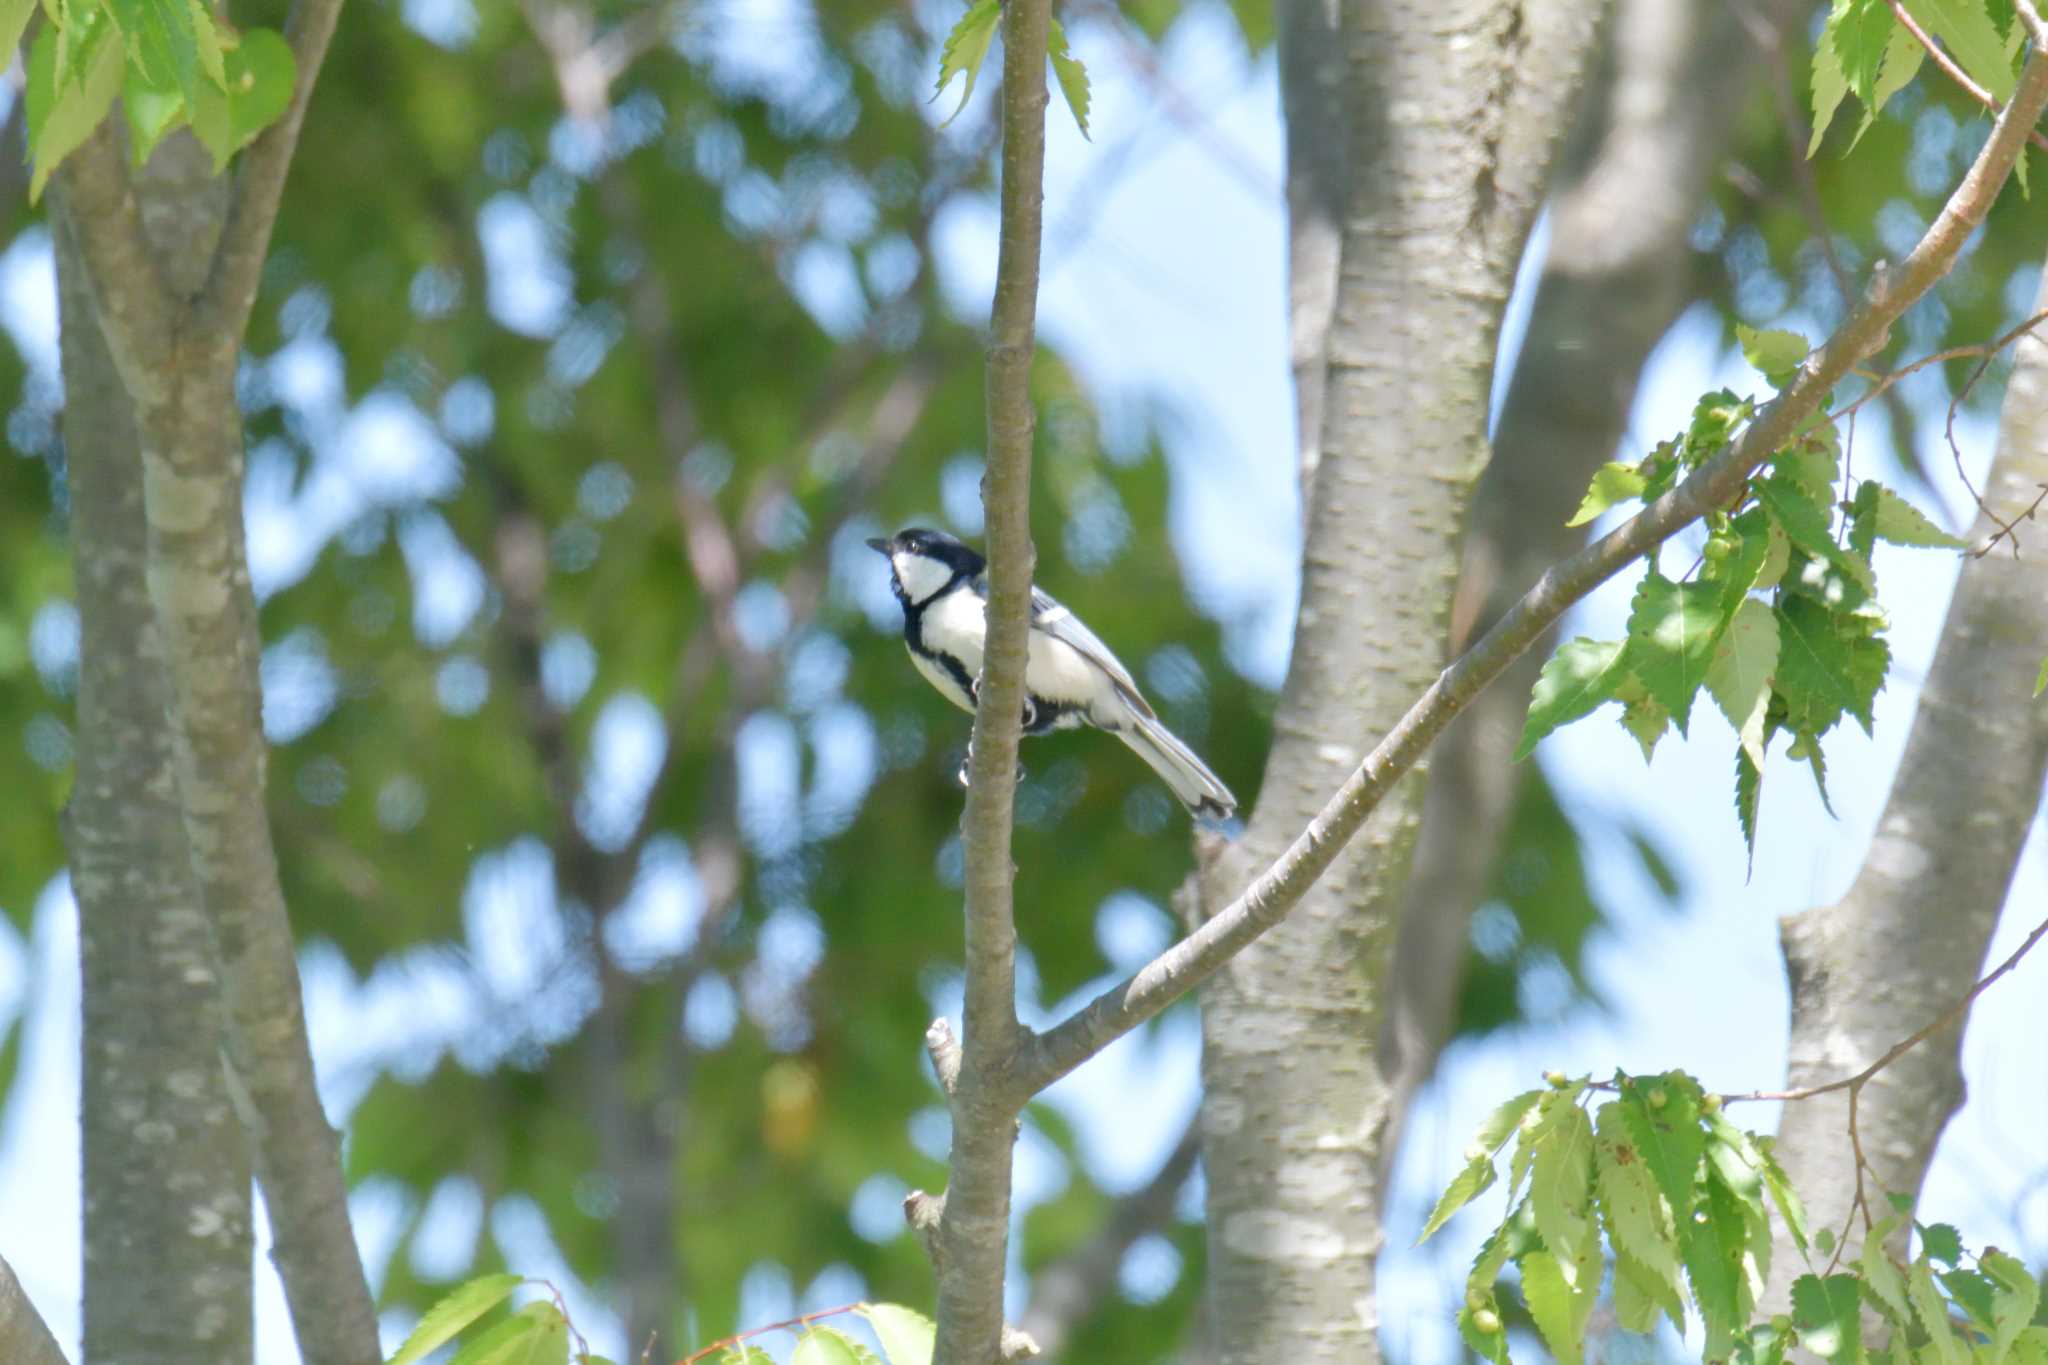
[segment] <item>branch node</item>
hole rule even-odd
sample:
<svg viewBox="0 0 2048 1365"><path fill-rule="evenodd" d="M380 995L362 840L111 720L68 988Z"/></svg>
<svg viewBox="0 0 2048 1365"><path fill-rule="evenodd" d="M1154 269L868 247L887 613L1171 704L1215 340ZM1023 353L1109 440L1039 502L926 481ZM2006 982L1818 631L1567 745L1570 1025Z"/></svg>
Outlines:
<svg viewBox="0 0 2048 1365"><path fill-rule="evenodd" d="M913 1190L904 1198L903 1207L906 1222L918 1239L937 1276L944 1256L940 1230L945 1204L945 1195L930 1195L922 1190Z"/></svg>
<svg viewBox="0 0 2048 1365"><path fill-rule="evenodd" d="M942 1016L933 1021L926 1032L926 1047L937 1078L945 1094L950 1098L955 1093L962 1062L962 1051L947 1019Z"/></svg>

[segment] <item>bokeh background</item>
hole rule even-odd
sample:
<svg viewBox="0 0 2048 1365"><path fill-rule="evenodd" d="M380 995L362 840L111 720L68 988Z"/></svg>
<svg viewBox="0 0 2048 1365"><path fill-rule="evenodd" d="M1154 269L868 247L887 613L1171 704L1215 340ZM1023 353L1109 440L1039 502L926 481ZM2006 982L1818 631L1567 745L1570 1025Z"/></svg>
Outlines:
<svg viewBox="0 0 2048 1365"><path fill-rule="evenodd" d="M968 726L906 667L882 565L860 541L912 521L979 535L982 324L995 268L989 93L929 101L950 2L707 0L659 8L362 0L345 11L296 164L242 372L250 557L262 614L272 804L327 1104L345 1129L354 1219L392 1343L451 1282L499 1266L554 1279L596 1350L631 1354L617 1294L631 1284L680 1345L864 1296L929 1305L930 1277L898 1211L905 1190L942 1182L948 1122L920 1050L925 1022L958 1006L958 761ZM1175 726L1250 800L1289 646L1299 544L1286 342L1282 133L1266 6L1075 4L1066 25L1095 82L1088 141L1057 101L1051 111L1034 524L1042 581L1114 644ZM1774 921L1843 891L1875 824L1956 566L1940 553L1880 551L1897 661L1872 740L1844 732L1830 749L1834 818L1795 769L1771 770L1753 871L1731 811L1728 733L1715 715L1644 763L1632 738L1603 719L1558 734L1474 929L1459 1037L1409 1119L1383 1267L1382 1330L1396 1360L1451 1360L1469 1225L1409 1247L1479 1115L1544 1069L1691 1068L1713 1089L1767 1088L1782 1079L1786 998ZM50 238L15 181L0 256L0 793L0 1248L69 1347L78 1337L77 933L56 819L69 782L78 632L71 592ZM1074 734L1032 742L1019 803L1020 988L1038 1023L1169 943L1190 848L1179 809L1120 746ZM1761 92L1694 228L1693 304L1658 348L1636 398L1624 459L1677 430L1704 388L1763 389L1731 347L1734 321L1825 329L1841 297L1806 215L1776 105ZM1020 1143L1013 1304L1176 1151L1196 1108L1198 1028L1182 1004L1034 1104ZM2042 1263L2048 1255L2048 1094L2037 1061L2048 968L2033 962L1979 1005L1964 1051L1973 1097L1945 1139L1922 1211ZM1837 257L1854 271L1911 243L1983 135L1982 119L1923 75L1847 154L1833 142L1813 169ZM1067 1349L1074 1361L1168 1361L1192 1340L1202 1274L1200 1169L1122 1254L1114 1288ZM1902 330L1900 356L1990 337L2022 316L2038 281L2038 234L1990 232ZM1855 449L1955 528L1969 507L1939 431L1957 376L1932 368L1861 417ZM2039 840L2027 852L1998 957L2048 906ZM1997 369L1957 422L1965 462L1988 462ZM262 1359L294 1360L277 1288L259 1257ZM1628 581L1586 603L1573 629L1619 636ZM1545 239L1539 227L1502 348L1511 366Z"/></svg>

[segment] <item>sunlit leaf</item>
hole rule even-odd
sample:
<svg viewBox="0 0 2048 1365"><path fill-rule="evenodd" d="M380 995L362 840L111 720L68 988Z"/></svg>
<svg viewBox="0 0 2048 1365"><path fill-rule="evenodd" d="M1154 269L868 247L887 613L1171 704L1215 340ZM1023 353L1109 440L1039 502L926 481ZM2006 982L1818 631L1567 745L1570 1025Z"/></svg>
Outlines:
<svg viewBox="0 0 2048 1365"><path fill-rule="evenodd" d="M935 1348L935 1325L931 1319L909 1308L893 1303L862 1304L857 1311L867 1320L875 1332L890 1365L930 1365Z"/></svg>
<svg viewBox="0 0 2048 1365"><path fill-rule="evenodd" d="M501 1273L477 1277L457 1287L432 1306L405 1340L387 1365L410 1365L449 1341L511 1294L524 1280L518 1274Z"/></svg>
<svg viewBox="0 0 2048 1365"><path fill-rule="evenodd" d="M1089 79L1083 63L1071 54L1063 29L1057 19L1049 19L1048 52L1057 83L1084 139L1089 137L1088 120L1090 101Z"/></svg>
<svg viewBox="0 0 2048 1365"><path fill-rule="evenodd" d="M1614 689L1620 680L1613 667L1623 648L1621 642L1597 641L1581 637L1561 646L1545 665L1534 688L1522 738L1514 757L1517 762L1527 757L1540 740L1559 727L1586 715L1614 696Z"/></svg>
<svg viewBox="0 0 2048 1365"><path fill-rule="evenodd" d="M944 43L938 80L932 98L937 100L956 75L965 75L965 83L959 107L939 126L950 124L965 108L972 96L980 69L996 35L1001 15L999 0L977 0L956 23Z"/></svg>
<svg viewBox="0 0 2048 1365"><path fill-rule="evenodd" d="M1646 486L1644 475L1636 466L1609 461L1596 471L1577 510L1567 525L1578 526L1591 522L1607 509L1624 501L1642 496Z"/></svg>

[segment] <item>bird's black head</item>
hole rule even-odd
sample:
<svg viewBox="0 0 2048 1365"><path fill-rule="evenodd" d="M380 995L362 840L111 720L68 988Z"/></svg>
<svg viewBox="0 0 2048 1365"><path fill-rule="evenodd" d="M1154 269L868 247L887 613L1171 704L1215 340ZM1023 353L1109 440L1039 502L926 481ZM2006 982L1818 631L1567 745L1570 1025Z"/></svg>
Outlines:
<svg viewBox="0 0 2048 1365"><path fill-rule="evenodd" d="M986 565L982 555L945 532L912 526L892 537L868 539L868 546L891 559L892 585L899 599L909 605L922 604L960 578L978 575Z"/></svg>

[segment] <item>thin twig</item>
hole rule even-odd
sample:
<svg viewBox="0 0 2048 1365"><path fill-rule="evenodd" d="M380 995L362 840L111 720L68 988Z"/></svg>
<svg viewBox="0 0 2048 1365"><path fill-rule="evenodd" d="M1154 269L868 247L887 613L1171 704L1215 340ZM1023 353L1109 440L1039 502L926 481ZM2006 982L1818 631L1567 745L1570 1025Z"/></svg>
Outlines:
<svg viewBox="0 0 2048 1365"><path fill-rule="evenodd" d="M1945 1011L1913 1034L1903 1039L1862 1070L1850 1076L1817 1085L1790 1090L1750 1092L1720 1096L1723 1103L1758 1101L1796 1102L1839 1091L1857 1089L1919 1044L1957 1021L1986 989L2012 970L2048 933L2048 919L2034 928L2020 946L2001 964L1978 981Z"/></svg>
<svg viewBox="0 0 2048 1365"><path fill-rule="evenodd" d="M1909 13L1902 0L1888 0L1889 6L1898 22L1917 40L1937 66L1955 83L1970 96L1995 114L2000 110L1999 102L1991 93L1971 78ZM2038 148L2048 152L2048 138L2038 132L2030 133L2029 141ZM2037 33L2036 42L2042 41Z"/></svg>
<svg viewBox="0 0 2048 1365"><path fill-rule="evenodd" d="M800 1315L737 1333L713 1342L679 1361L677 1365L695 1365L716 1353L755 1337L782 1330L792 1331L825 1318L856 1311L862 1307L862 1303L849 1303Z"/></svg>
<svg viewBox="0 0 2048 1365"><path fill-rule="evenodd" d="M2012 538L2014 553L2019 553L2015 528L2020 521L2031 519L2042 501L2038 498L2021 514L2008 521L1993 511L1965 470L1959 445L1955 438L1954 425L1958 411L1997 355L2048 318L2048 310L2043 310L2025 320L1986 351L1950 402L1946 413L1945 436L1958 475L1981 513L1997 525L1998 530L1973 553L1978 557L1987 554L2004 539Z"/></svg>
<svg viewBox="0 0 2048 1365"><path fill-rule="evenodd" d="M1663 497L1584 550L1551 568L1487 634L1440 675L1336 792L1285 853L1232 904L1137 972L1046 1032L1028 1037L1015 1081L1029 1093L1043 1088L1169 1005L1282 918L1329 866L1394 784L1412 768L1452 719L1578 600L1699 517L1732 501L1753 471L1805 427L1829 391L1882 344L1892 324L1948 270L2010 175L2027 131L2048 101L2048 56L2031 57L2013 97L1967 173L1913 251L1897 267L1875 274L1865 296L1825 345L1808 356L1790 385L1727 448Z"/></svg>

